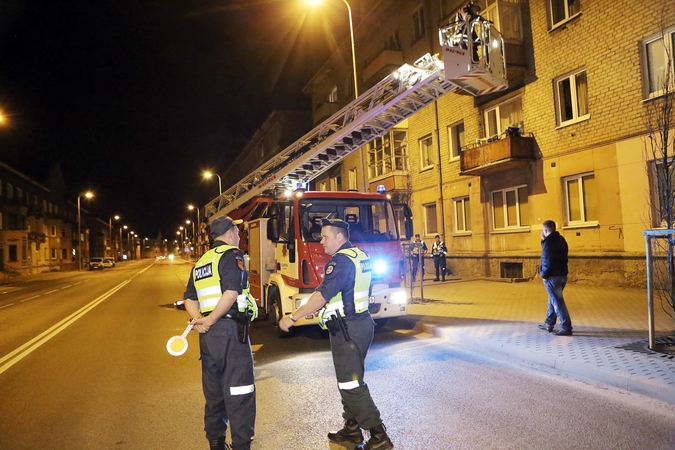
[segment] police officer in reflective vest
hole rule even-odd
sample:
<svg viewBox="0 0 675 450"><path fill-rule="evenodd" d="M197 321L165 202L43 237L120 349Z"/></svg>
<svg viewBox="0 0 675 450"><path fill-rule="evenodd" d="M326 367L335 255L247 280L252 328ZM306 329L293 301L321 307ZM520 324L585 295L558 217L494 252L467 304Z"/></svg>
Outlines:
<svg viewBox="0 0 675 450"><path fill-rule="evenodd" d="M224 441L229 420L233 450L249 450L253 438L256 410L253 360L248 333L248 324L257 314L255 303L248 291L249 287L243 252L239 248L239 231L234 220L224 215L213 220L210 225L210 236L214 241L211 249L199 259L192 270L184 296L186 309L192 318L193 329L200 333L200 353L202 364L202 385L206 402L204 416L206 436L212 450L222 450L231 448Z"/></svg>
<svg viewBox="0 0 675 450"><path fill-rule="evenodd" d="M447 269L446 266L446 262L447 248L444 242L440 240L440 236L436 234L434 243L432 246L432 257L434 262L435 270L435 280L436 282L440 281L439 276L439 271L442 276L442 281L445 281L446 273Z"/></svg>
<svg viewBox="0 0 675 450"><path fill-rule="evenodd" d="M378 410L364 381L364 362L374 334L374 323L368 311L371 283L370 257L349 242L349 224L339 219L328 220L322 218L321 243L326 253L333 256L326 265L322 283L304 305L280 320L279 327L286 332L300 318L318 312L324 326L330 330L330 343L339 391L342 396L344 428L327 436L331 442L360 444L357 450L392 450L393 445L387 434ZM361 428L370 430L370 439L364 444Z"/></svg>

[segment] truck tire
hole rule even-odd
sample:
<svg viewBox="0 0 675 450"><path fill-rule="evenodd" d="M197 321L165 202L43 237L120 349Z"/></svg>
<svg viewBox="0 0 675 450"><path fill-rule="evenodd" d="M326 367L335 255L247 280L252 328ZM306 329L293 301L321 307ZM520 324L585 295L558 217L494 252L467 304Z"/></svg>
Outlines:
<svg viewBox="0 0 675 450"><path fill-rule="evenodd" d="M295 333L295 329L293 326L288 333L279 328L279 322L283 316L283 312L281 306L281 302L279 293L277 289L270 288L269 295L269 315L272 322L272 326L274 334L279 338L285 338L293 336Z"/></svg>

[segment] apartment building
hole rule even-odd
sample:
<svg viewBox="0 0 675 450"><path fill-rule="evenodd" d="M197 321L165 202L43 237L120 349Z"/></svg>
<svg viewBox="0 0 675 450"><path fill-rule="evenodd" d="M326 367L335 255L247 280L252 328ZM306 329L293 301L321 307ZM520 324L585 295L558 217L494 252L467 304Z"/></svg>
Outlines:
<svg viewBox="0 0 675 450"><path fill-rule="evenodd" d="M18 276L44 272L68 270L76 268L77 208L73 203L65 201L65 184L58 166L54 167L43 184L29 177L8 165L0 162L0 276ZM88 252L88 239L83 239L83 252ZM82 230L86 237L87 230Z"/></svg>
<svg viewBox="0 0 675 450"><path fill-rule="evenodd" d="M570 281L625 286L645 286L645 244L642 230L660 226L654 212L654 175L658 167L646 150L648 108L664 94L659 81L671 65L675 41L675 7L672 0L657 0L648 4L618 0L481 0L481 15L491 20L504 36L509 89L481 97L453 93L446 95L347 158L315 181L315 189L355 189L372 191L384 184L397 202L405 202L413 209L415 228L427 240L440 233L449 248L448 267L453 274L464 277L527 278L535 275L539 257L541 222L554 219L570 247ZM364 91L403 63L411 63L426 53L439 53L438 27L450 21L467 2L449 1L355 1L361 14L355 16L356 68L359 91ZM311 95L315 124L354 99L349 40L326 63L304 89Z"/></svg>

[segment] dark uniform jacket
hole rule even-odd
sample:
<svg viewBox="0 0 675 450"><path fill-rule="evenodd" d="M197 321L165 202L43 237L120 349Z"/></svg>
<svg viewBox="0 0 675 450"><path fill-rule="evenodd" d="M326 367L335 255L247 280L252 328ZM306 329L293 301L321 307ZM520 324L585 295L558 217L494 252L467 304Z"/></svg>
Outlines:
<svg viewBox="0 0 675 450"><path fill-rule="evenodd" d="M552 276L566 276L568 273L568 246L566 240L562 237L558 231L554 231L541 241L542 251L540 266L540 275L542 279L546 279Z"/></svg>

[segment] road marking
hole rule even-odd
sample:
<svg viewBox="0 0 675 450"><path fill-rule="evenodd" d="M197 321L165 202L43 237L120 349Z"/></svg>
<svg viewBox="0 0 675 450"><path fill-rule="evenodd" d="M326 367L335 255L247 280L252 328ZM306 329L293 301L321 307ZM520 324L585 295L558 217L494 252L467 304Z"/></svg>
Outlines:
<svg viewBox="0 0 675 450"><path fill-rule="evenodd" d="M45 295L47 295L58 291L58 289L54 289L56 290L49 291L44 294Z"/></svg>
<svg viewBox="0 0 675 450"><path fill-rule="evenodd" d="M61 290L66 289L72 286L73 285L69 285L62 287Z"/></svg>
<svg viewBox="0 0 675 450"><path fill-rule="evenodd" d="M38 295L31 297L20 300L20 302L24 302L38 297L40 296Z"/></svg>
<svg viewBox="0 0 675 450"><path fill-rule="evenodd" d="M8 354L0 358L0 364L5 364L0 366L0 374L1 374L45 343L58 334L88 312L127 284L131 280L126 280L72 314L46 330L42 333L16 349Z"/></svg>
<svg viewBox="0 0 675 450"><path fill-rule="evenodd" d="M0 306L0 310L1 309L14 305L14 303L12 303L2 306Z"/></svg>

